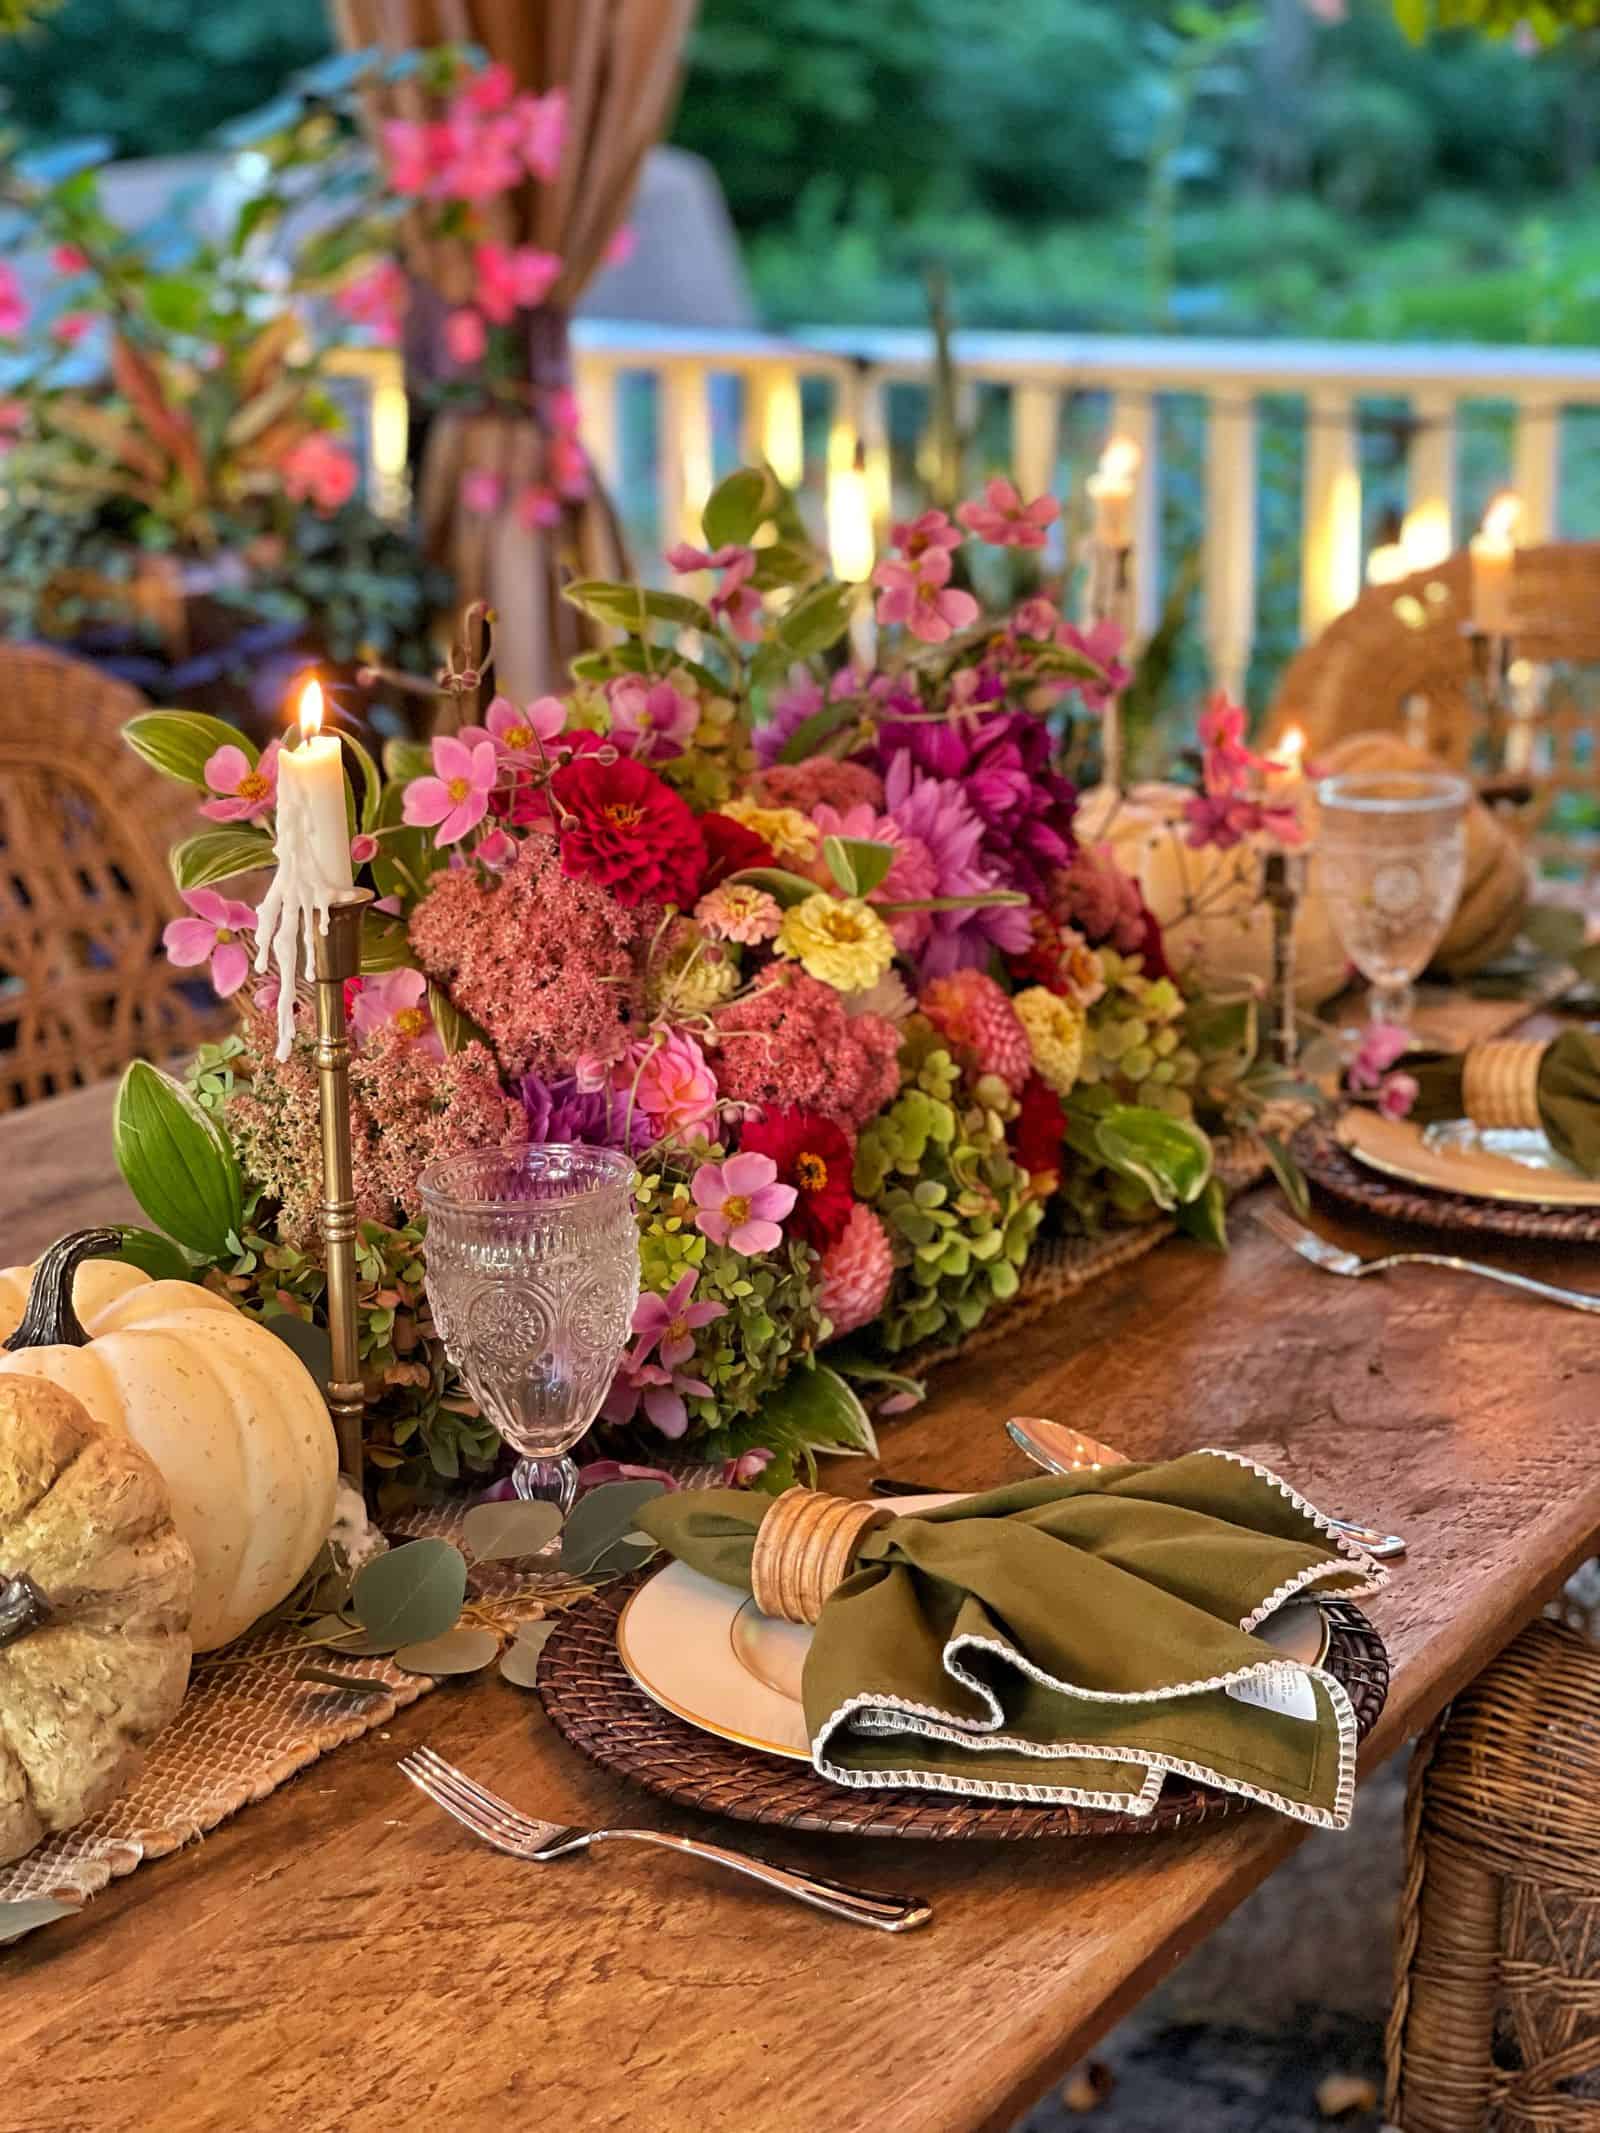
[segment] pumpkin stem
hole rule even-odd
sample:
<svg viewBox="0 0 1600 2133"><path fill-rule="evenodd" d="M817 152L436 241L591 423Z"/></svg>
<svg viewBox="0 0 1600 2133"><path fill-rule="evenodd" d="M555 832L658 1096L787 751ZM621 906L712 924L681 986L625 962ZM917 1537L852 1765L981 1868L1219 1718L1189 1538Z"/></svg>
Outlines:
<svg viewBox="0 0 1600 2133"><path fill-rule="evenodd" d="M11 1643L46 1621L53 1611L47 1597L27 1574L19 1574L13 1577L0 1576L0 1648Z"/></svg>
<svg viewBox="0 0 1600 2133"><path fill-rule="evenodd" d="M36 1265L23 1318L9 1338L0 1344L11 1353L46 1345L88 1346L91 1338L75 1314L72 1298L76 1270L85 1259L120 1256L123 1240L120 1230L100 1229L70 1233L49 1247Z"/></svg>

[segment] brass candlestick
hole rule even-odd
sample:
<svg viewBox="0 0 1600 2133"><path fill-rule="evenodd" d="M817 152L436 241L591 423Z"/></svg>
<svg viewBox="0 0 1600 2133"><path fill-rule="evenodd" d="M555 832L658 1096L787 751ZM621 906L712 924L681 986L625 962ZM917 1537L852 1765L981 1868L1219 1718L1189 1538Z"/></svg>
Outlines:
<svg viewBox="0 0 1600 2133"><path fill-rule="evenodd" d="M1131 642L1134 611L1133 549L1131 543L1118 545L1092 537L1088 545L1085 596L1085 614L1090 626L1110 620L1121 628L1125 644ZM1120 791L1123 776L1120 698L1110 693L1104 701L1101 718L1102 786Z"/></svg>
<svg viewBox="0 0 1600 2133"><path fill-rule="evenodd" d="M1295 994L1294 939L1298 904L1303 887L1304 867L1302 859L1280 848L1267 853L1263 868L1263 897L1270 910L1272 925L1272 1052L1278 1066L1288 1072L1295 1068L1298 1052L1297 1004Z"/></svg>
<svg viewBox="0 0 1600 2133"><path fill-rule="evenodd" d="M356 1305L355 1214L349 1080L350 1053L344 997L345 982L360 972L362 915L373 898L370 890L356 888L334 892L325 928L313 922L318 1066L323 1163L323 1195L319 1222L325 1248L331 1363L327 1399L338 1444L341 1469L359 1488L363 1469L364 1391L360 1363Z"/></svg>

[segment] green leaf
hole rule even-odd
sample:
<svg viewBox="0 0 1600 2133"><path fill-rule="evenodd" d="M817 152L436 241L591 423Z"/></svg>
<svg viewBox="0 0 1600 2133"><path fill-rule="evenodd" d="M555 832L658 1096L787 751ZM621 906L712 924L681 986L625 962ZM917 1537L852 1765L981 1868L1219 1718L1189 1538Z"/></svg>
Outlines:
<svg viewBox="0 0 1600 2133"><path fill-rule="evenodd" d="M455 1626L465 1598L467 1569L462 1552L444 1539L421 1539L390 1550L364 1566L356 1578L351 1595L351 1607L371 1639L390 1649L427 1642Z"/></svg>
<svg viewBox="0 0 1600 2133"><path fill-rule="evenodd" d="M729 474L714 490L704 506L701 523L707 546L713 549L731 545L748 546L757 530L770 514L773 502L769 478L762 468L746 467Z"/></svg>
<svg viewBox="0 0 1600 2133"><path fill-rule="evenodd" d="M1521 935L1541 954L1559 962L1567 962L1584 947L1586 938L1585 920L1581 912L1561 906L1535 903L1525 914L1520 929Z"/></svg>
<svg viewBox="0 0 1600 2133"><path fill-rule="evenodd" d="M780 541L755 550L756 559L750 582L760 592L799 584L817 576L825 566L816 550L808 544Z"/></svg>
<svg viewBox="0 0 1600 2133"><path fill-rule="evenodd" d="M408 934L404 921L388 913L374 912L369 908L364 919L361 938L361 972L365 975L382 974L396 969L415 967L415 960L410 948Z"/></svg>
<svg viewBox="0 0 1600 2133"><path fill-rule="evenodd" d="M131 1063L118 1089L113 1124L113 1149L120 1172L138 1202L155 1226L206 1260L230 1257L228 1239L242 1230L244 1198L241 1174L228 1137L219 1124L179 1084L145 1061Z"/></svg>
<svg viewBox="0 0 1600 2133"><path fill-rule="evenodd" d="M658 1481L630 1481L604 1485L579 1498L563 1528L560 1556L561 1569L576 1574L584 1573L634 1529L635 1515L642 1505L665 1492L665 1484Z"/></svg>
<svg viewBox="0 0 1600 2133"><path fill-rule="evenodd" d="M75 1913L80 1906L49 1898L35 1898L10 1901L0 1905L0 1946L16 1940L44 1925Z"/></svg>
<svg viewBox="0 0 1600 2133"><path fill-rule="evenodd" d="M521 1626L513 1643L502 1656L499 1672L503 1679L517 1686L531 1689L535 1687L538 1660L545 1644L556 1625L554 1619L548 1618Z"/></svg>
<svg viewBox="0 0 1600 2133"><path fill-rule="evenodd" d="M340 739L346 758L353 758L360 770L362 779L360 799L355 811L355 818L362 832L369 834L377 827L382 790L382 776L370 753L353 733L341 730Z"/></svg>
<svg viewBox="0 0 1600 2133"><path fill-rule="evenodd" d="M471 1557L477 1562L514 1560L538 1554L562 1531L563 1519L557 1506L550 1502L515 1499L477 1504L465 1513L461 1534Z"/></svg>
<svg viewBox="0 0 1600 2133"><path fill-rule="evenodd" d="M1226 1197L1219 1180L1213 1177L1199 1196L1178 1211L1177 1219L1179 1230L1221 1251L1227 1251Z"/></svg>
<svg viewBox="0 0 1600 2133"><path fill-rule="evenodd" d="M841 837L831 834L824 836L822 848L824 858L835 881L846 896L867 897L880 885L893 865L895 854L893 847L873 840Z"/></svg>
<svg viewBox="0 0 1600 2133"><path fill-rule="evenodd" d="M259 752L252 741L241 731L209 715L171 710L142 713L129 720L122 728L123 740L146 762L166 776L205 790L204 764L222 746L238 747L253 767L259 760Z"/></svg>
<svg viewBox="0 0 1600 2133"><path fill-rule="evenodd" d="M707 607L687 596L633 585L600 580L579 580L564 587L564 598L592 618L636 638L644 638L652 621L707 631L713 629L713 619Z"/></svg>
<svg viewBox="0 0 1600 2133"><path fill-rule="evenodd" d="M452 1057L474 1041L488 1043L478 1025L456 1005L442 987L430 981L427 992L428 1006L446 1054Z"/></svg>
<svg viewBox="0 0 1600 2133"><path fill-rule="evenodd" d="M860 587L829 581L803 596L779 619L773 636L789 659L806 659L829 649L844 635L861 591Z"/></svg>
<svg viewBox="0 0 1600 2133"><path fill-rule="evenodd" d="M325 1390L332 1377L331 1337L327 1328L287 1312L279 1312L261 1321L267 1330L282 1341L298 1358L321 1390Z"/></svg>
<svg viewBox="0 0 1600 2133"><path fill-rule="evenodd" d="M847 725L860 719L860 708L847 699L832 703L828 703L805 719L791 734L779 753L779 762L798 763L818 752L822 744Z"/></svg>
<svg viewBox="0 0 1600 2133"><path fill-rule="evenodd" d="M378 828L384 832L377 856L372 863L372 876L381 895L398 897L408 909L425 889L431 872L447 858L430 847L426 830L403 825L404 783L397 779L391 765L391 780L382 791Z"/></svg>
<svg viewBox="0 0 1600 2133"><path fill-rule="evenodd" d="M491 1663L500 1652L500 1640L493 1632L483 1628L459 1627L427 1640L403 1646L394 1653L394 1663L410 1672L439 1676L474 1673Z"/></svg>
<svg viewBox="0 0 1600 2133"><path fill-rule="evenodd" d="M138 1226L124 1226L121 1231L122 1245L117 1256L126 1263L137 1267L157 1280L195 1280L199 1263L168 1237Z"/></svg>
<svg viewBox="0 0 1600 2133"><path fill-rule="evenodd" d="M384 768L389 780L402 784L431 773L432 765L431 749L427 744L391 738L384 746L383 757Z"/></svg>
<svg viewBox="0 0 1600 2133"><path fill-rule="evenodd" d="M1192 1203L1205 1189L1212 1175L1212 1146L1206 1135L1192 1123L1146 1107L1114 1105L1093 1120L1093 1143L1100 1156L1113 1170L1144 1185L1160 1208L1169 1211Z"/></svg>
<svg viewBox="0 0 1600 2133"><path fill-rule="evenodd" d="M1307 1180L1285 1143L1278 1136L1262 1134L1261 1139L1263 1149L1274 1176L1294 1211L1303 1221L1311 1215L1311 1201Z"/></svg>
<svg viewBox="0 0 1600 2133"><path fill-rule="evenodd" d="M570 671L576 679L604 681L621 674L641 674L660 675L670 672L687 674L708 696L717 697L727 695L729 683L705 666L684 656L676 650L651 649L634 638L624 643L580 654L570 662Z"/></svg>
<svg viewBox="0 0 1600 2133"><path fill-rule="evenodd" d="M730 877L732 881L756 886L768 892L782 908L786 909L820 893L816 883L778 867L757 867L741 870Z"/></svg>
<svg viewBox="0 0 1600 2133"><path fill-rule="evenodd" d="M876 1457L878 1447L871 1419L853 1388L837 1371L824 1364L792 1369L763 1405L761 1420L764 1440L771 1429L798 1441L807 1451Z"/></svg>
<svg viewBox="0 0 1600 2133"><path fill-rule="evenodd" d="M174 879L181 892L212 885L274 864L274 842L259 829L224 827L197 834L173 846L168 859Z"/></svg>
<svg viewBox="0 0 1600 2133"><path fill-rule="evenodd" d="M200 278L182 274L150 276L142 285L143 302L152 320L168 332L183 335L197 335L205 328L210 315L210 302L207 286Z"/></svg>

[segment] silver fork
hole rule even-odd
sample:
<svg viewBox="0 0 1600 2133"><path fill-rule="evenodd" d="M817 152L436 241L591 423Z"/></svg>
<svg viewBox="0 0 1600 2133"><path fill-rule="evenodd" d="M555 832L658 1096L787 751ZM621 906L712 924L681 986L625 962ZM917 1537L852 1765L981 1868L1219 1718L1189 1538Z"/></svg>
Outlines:
<svg viewBox="0 0 1600 2133"><path fill-rule="evenodd" d="M1301 1225L1279 1207L1270 1204L1253 1210L1258 1221L1275 1237L1313 1265L1334 1274L1352 1278L1384 1273L1394 1268L1413 1265L1434 1266L1475 1275L1538 1298L1591 1314L1600 1314L1600 1296L1581 1293L1483 1263L1437 1252L1402 1252L1364 1260L1355 1253L1336 1246Z"/></svg>
<svg viewBox="0 0 1600 2133"><path fill-rule="evenodd" d="M463 1826L494 1848L524 1861L543 1864L577 1853L603 1841L628 1840L664 1847L714 1863L761 1882L801 1902L851 1922L896 1934L925 1925L932 1917L931 1906L919 1899L878 1894L803 1872L787 1870L744 1853L666 1832L642 1829L587 1830L529 1818L425 1746L399 1760L398 1768L419 1790Z"/></svg>

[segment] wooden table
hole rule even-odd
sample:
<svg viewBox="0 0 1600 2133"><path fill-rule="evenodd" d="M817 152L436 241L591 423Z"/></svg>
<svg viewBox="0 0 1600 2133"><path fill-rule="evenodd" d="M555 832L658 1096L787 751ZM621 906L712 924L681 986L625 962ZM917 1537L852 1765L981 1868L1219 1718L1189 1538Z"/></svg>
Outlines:
<svg viewBox="0 0 1600 2133"><path fill-rule="evenodd" d="M0 2128L103 2133L177 2123L191 2129L380 2129L417 2120L463 2128L539 2125L571 2133L960 2133L1004 2128L1289 1852L1300 1830L1264 1812L1190 1838L1028 1845L846 1845L735 1829L665 1808L596 1770L553 1735L534 1699L494 1679L446 1687L181 1854L114 1884L83 1912L0 1956ZM998 1425L1013 1410L1053 1414L1144 1459L1203 1444L1263 1447L1313 1500L1407 1533L1412 1550L1391 1591L1368 1603L1394 1658L1393 1694L1363 1759L1369 1768L1415 1734L1555 1590L1600 1532L1600 1341L1590 1320L1435 1271L1356 1286L1317 1274L1238 1216L1229 1258L1176 1242L1091 1289L1015 1344L939 1374L928 1410L885 1432L890 1469L961 1488L1022 1472ZM482 1850L415 1795L393 1770L396 1755L424 1740L539 1813L582 1822L643 1821L720 1831L792 1862L929 1897L935 1924L902 1941L837 1925L681 1860L622 1852L535 1870ZM93 1091L0 1120L0 1165L10 1258L121 1206L108 1152L106 1092ZM1582 1277L1587 1268L1521 1250L1506 1262ZM1377 1245L1375 1232L1319 1218L1358 1248ZM838 1464L829 1482L863 1490L870 1470Z"/></svg>

